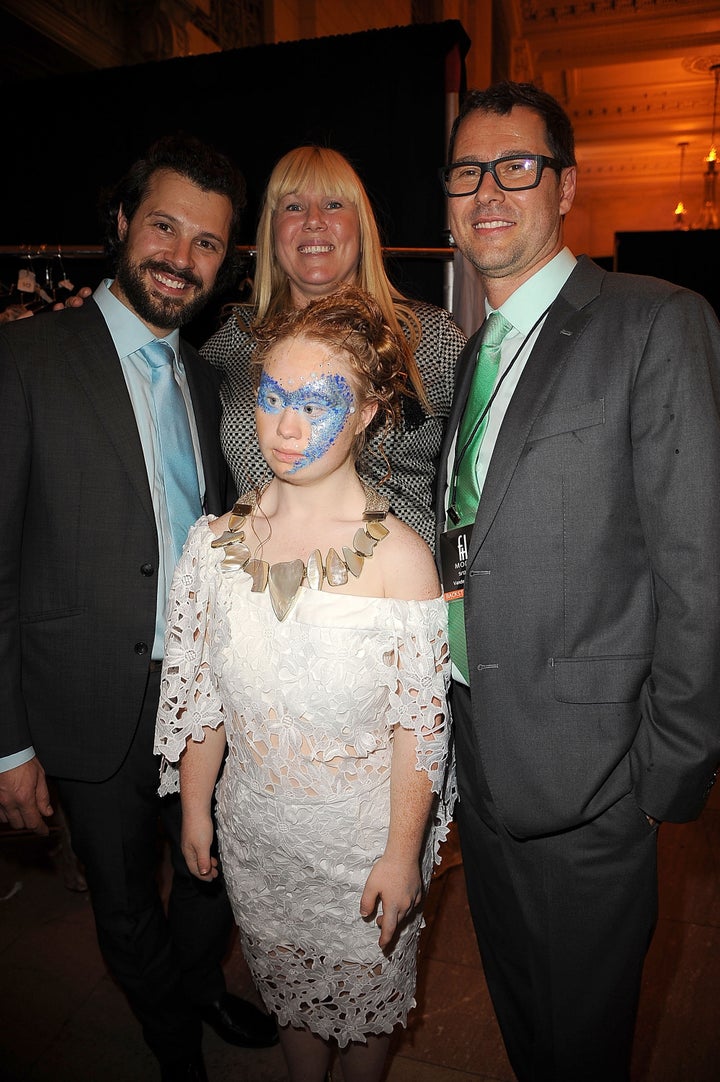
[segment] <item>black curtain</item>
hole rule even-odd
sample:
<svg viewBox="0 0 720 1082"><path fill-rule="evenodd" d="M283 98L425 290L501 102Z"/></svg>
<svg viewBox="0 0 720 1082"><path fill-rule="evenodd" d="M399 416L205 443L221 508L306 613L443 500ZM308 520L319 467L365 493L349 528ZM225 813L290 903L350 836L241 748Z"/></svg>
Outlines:
<svg viewBox="0 0 720 1082"><path fill-rule="evenodd" d="M5 87L3 184L5 191L0 207L0 245L102 244L97 214L97 192L115 181L155 137L178 129L201 136L228 154L242 169L249 188L242 243L253 244L259 202L268 174L279 157L297 144L314 143L330 146L347 155L361 175L376 209L384 244L395 247L436 247L444 245L444 205L436 173L445 156L445 97L447 60L460 58L461 83L470 42L459 21L449 21L251 48L12 84ZM391 268L398 285L408 293L440 301L441 268L409 263ZM78 267L65 266L77 280Z"/></svg>
<svg viewBox="0 0 720 1082"><path fill-rule="evenodd" d="M720 317L720 282L717 271L718 261L720 254L720 230L695 230L689 231L676 230L670 231L621 232L615 233L615 252L612 270L648 275L665 279L699 293L705 297Z"/></svg>

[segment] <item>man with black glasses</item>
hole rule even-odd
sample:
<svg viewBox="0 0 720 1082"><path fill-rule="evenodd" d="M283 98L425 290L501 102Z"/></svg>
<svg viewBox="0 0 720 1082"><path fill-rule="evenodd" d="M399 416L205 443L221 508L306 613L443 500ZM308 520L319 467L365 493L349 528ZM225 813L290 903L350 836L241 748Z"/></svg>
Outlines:
<svg viewBox="0 0 720 1082"><path fill-rule="evenodd" d="M520 1082L627 1082L642 966L657 915L656 841L659 820L682 821L697 817L713 783L720 752L720 417L720 326L703 298L660 280L606 273L585 257L575 258L562 242L562 224L576 193L574 142L570 120L554 98L528 84L501 84L468 94L452 130L448 165L441 173L453 236L464 255L478 269L486 295L486 321L461 354L438 487L439 552L449 616L460 799L458 816L470 904L488 983L512 1065Z"/></svg>

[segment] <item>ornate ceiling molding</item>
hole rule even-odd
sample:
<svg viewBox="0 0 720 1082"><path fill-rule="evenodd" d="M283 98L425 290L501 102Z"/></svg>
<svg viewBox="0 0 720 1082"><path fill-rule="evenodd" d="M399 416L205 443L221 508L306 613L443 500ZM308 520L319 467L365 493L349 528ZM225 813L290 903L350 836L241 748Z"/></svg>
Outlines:
<svg viewBox="0 0 720 1082"><path fill-rule="evenodd" d="M701 13L706 11L714 5L705 2L689 3L685 0L585 0L581 2L555 3L536 0L521 0L520 7L522 19L528 23L533 22L540 23L574 21L584 21L596 24L601 19L624 21L631 15L660 15L664 17L675 12L686 16L691 8Z"/></svg>
<svg viewBox="0 0 720 1082"><path fill-rule="evenodd" d="M225 49L261 44L263 40L263 6L260 0L147 0L2 0L2 8L93 67L99 68L188 55L191 29L195 27L210 46Z"/></svg>
<svg viewBox="0 0 720 1082"><path fill-rule="evenodd" d="M264 42L264 16L262 0L210 0L203 5L203 11L197 10L193 18L194 23L223 50L259 45Z"/></svg>
<svg viewBox="0 0 720 1082"><path fill-rule="evenodd" d="M121 65L126 59L125 35L126 17L123 5L116 2L98 3L93 0L4 0L4 8L66 49L96 67Z"/></svg>

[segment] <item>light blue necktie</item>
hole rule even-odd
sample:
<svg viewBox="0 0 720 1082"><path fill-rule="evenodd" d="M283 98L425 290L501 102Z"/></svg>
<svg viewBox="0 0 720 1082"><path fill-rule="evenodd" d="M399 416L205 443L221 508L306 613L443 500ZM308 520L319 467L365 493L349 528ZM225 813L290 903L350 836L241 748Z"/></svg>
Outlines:
<svg viewBox="0 0 720 1082"><path fill-rule="evenodd" d="M490 399L498 377L501 345L513 325L499 312L492 312L487 319L470 390L456 440L454 471L450 486L450 499L458 517L457 522L448 524L451 529L457 525L468 525L474 522L480 498L480 491L477 478L477 459L487 423L487 416L477 424ZM469 673L464 614L464 598L449 601L448 612L448 634L451 660L469 682Z"/></svg>
<svg viewBox="0 0 720 1082"><path fill-rule="evenodd" d="M155 406L158 443L168 518L170 524L175 560L179 559L190 527L202 513L195 456L185 400L174 376L174 351L169 344L161 340L154 340L139 351L150 367L152 393Z"/></svg>

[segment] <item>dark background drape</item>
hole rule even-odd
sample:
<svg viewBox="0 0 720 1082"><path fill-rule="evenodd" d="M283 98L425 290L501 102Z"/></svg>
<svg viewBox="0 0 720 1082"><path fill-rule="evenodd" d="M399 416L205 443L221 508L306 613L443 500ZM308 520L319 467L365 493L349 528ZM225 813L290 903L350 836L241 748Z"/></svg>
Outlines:
<svg viewBox="0 0 720 1082"><path fill-rule="evenodd" d="M279 157L297 144L312 143L334 147L350 158L365 183L377 214L384 244L394 247L438 247L446 244L443 198L436 175L446 150L446 70L459 71L464 90L464 58L471 43L459 22L450 21L250 48L19 83L5 87L3 197L0 206L0 245L101 244L102 236L97 214L97 194L116 180L155 137L179 130L199 135L227 153L244 172L249 192L241 243L253 244L259 203L268 174ZM390 266L392 278L407 293L440 302L442 265L409 262ZM102 270L65 262L65 269L75 282L95 283ZM5 258L0 266L0 279L7 285L18 267Z"/></svg>
<svg viewBox="0 0 720 1082"><path fill-rule="evenodd" d="M615 248L613 269L630 273L651 275L665 279L702 294L715 309L716 314L720 317L720 278L717 272L717 264L720 253L720 230L667 231L619 232L615 233Z"/></svg>

